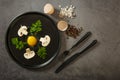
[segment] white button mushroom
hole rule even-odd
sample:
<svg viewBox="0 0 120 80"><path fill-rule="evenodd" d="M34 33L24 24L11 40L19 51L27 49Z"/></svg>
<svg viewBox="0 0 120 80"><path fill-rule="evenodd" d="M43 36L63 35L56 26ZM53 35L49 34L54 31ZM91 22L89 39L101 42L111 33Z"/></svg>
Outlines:
<svg viewBox="0 0 120 80"><path fill-rule="evenodd" d="M18 31L18 36L22 37L23 35L27 35L28 34L27 29L27 27L25 26L21 26L19 30Z"/></svg>
<svg viewBox="0 0 120 80"><path fill-rule="evenodd" d="M51 39L50 38L47 34L44 38L42 36L39 41L43 42L42 43L42 47L43 45L44 47L49 45Z"/></svg>
<svg viewBox="0 0 120 80"><path fill-rule="evenodd" d="M24 57L27 59L30 59L34 57L35 56L35 52L30 50L30 48L27 48L26 51L26 53L24 53Z"/></svg>

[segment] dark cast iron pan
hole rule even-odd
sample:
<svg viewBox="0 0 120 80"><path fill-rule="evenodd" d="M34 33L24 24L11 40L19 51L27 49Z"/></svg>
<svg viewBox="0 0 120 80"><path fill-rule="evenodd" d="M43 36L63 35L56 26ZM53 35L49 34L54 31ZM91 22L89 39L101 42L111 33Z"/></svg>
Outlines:
<svg viewBox="0 0 120 80"><path fill-rule="evenodd" d="M48 16L42 13L38 12L28 12L26 13L25 13L15 18L10 24L6 34L6 47L8 51L8 52L13 59L15 61L20 65L26 68L32 69L44 67L49 64L49 63L53 61L53 60L59 52L61 42L60 44L60 34L58 30L54 21ZM44 59L40 58L37 54L31 59L28 60L24 58L23 54L25 53L25 49L29 47L28 45L26 46L21 50L16 49L16 48L11 42L11 38L15 37L19 37L17 33L17 32L21 25L24 25L30 27L31 24L37 21L37 20L41 20L42 24L42 31L37 34L36 37L39 40L40 37L44 37L45 35L49 35L51 39L51 40L50 44L46 47L47 51L47 57ZM26 41L27 37L31 34L28 34L27 36L19 38L20 40L25 41ZM36 51L39 45L40 47L41 45L38 40L38 42L37 45L33 48L32 49Z"/></svg>

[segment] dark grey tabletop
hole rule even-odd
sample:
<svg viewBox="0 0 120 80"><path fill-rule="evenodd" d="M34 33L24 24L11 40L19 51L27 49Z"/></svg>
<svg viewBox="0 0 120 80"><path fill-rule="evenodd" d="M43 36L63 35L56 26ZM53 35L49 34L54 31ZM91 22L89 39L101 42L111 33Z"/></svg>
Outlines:
<svg viewBox="0 0 120 80"><path fill-rule="evenodd" d="M0 80L120 80L120 52L119 53L120 47L120 0L0 0ZM62 5L64 7L67 5L74 5L76 8L75 12L76 12L77 17L74 19L70 19L70 23L77 26L78 27L83 27L83 31L80 36L76 39L71 38L67 39L66 38L65 34L61 32L62 40L62 44L60 52L55 61L52 63L46 68L45 69L36 71L30 70L23 68L14 62L8 54L5 47L5 37L6 31L9 25L9 24L14 17L25 12L32 11L44 12L43 11L43 7L46 3L50 3L54 5L56 9L59 9L58 5ZM87 31L91 31L93 34L87 42L81 47L72 53L73 54L79 51L90 43L93 39L97 39L100 43L95 47L87 52L77 60L62 71L58 74L53 73L56 69L61 63L58 58L61 52L65 50L65 49L69 49L73 44L77 42L82 35Z"/></svg>

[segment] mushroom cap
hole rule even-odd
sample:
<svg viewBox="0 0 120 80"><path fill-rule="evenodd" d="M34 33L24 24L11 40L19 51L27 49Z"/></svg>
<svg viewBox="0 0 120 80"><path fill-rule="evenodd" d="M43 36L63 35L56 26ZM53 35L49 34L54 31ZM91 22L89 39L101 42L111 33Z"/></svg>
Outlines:
<svg viewBox="0 0 120 80"><path fill-rule="evenodd" d="M46 47L47 46L49 45L51 39L50 38L47 34L44 38L40 38L41 43L42 41L42 46Z"/></svg>

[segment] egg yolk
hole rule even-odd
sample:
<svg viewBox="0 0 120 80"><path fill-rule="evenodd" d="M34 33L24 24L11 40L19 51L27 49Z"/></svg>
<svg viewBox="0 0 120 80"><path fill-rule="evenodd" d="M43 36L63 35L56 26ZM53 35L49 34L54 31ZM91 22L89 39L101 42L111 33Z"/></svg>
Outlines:
<svg viewBox="0 0 120 80"><path fill-rule="evenodd" d="M27 41L28 45L33 46L35 46L37 42L37 39L33 36L29 36L27 39Z"/></svg>

